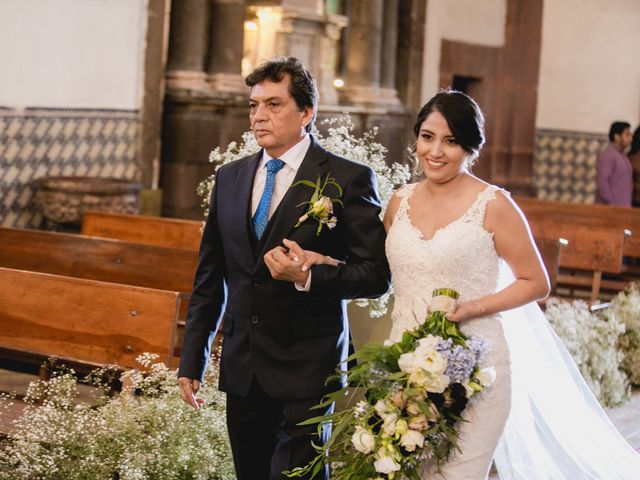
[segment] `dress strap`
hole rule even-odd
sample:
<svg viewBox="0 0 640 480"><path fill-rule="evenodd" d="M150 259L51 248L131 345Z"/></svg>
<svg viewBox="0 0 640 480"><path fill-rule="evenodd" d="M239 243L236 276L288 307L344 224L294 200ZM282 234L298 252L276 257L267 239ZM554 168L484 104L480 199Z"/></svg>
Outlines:
<svg viewBox="0 0 640 480"><path fill-rule="evenodd" d="M395 195L401 199L400 204L396 213L394 219L402 215L406 215L409 207L408 200L411 196L417 184L407 184L402 187L395 192Z"/></svg>
<svg viewBox="0 0 640 480"><path fill-rule="evenodd" d="M484 219L486 210L486 206L488 203L496 198L496 193L499 189L509 196L509 193L494 185L489 185L478 194L475 201L464 216L464 222L482 225L484 224Z"/></svg>

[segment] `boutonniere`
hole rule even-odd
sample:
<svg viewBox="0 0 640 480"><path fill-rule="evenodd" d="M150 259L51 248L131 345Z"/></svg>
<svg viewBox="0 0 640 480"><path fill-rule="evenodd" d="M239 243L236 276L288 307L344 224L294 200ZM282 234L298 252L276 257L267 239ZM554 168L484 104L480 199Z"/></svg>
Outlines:
<svg viewBox="0 0 640 480"><path fill-rule="evenodd" d="M308 205L308 209L298 220L295 226L296 228L306 221L310 218L316 220L318 224L316 235L319 235L324 225L333 230L337 223L337 217L333 215L334 209L334 203L343 204L340 198L343 192L342 188L329 173L323 180L319 175L315 183L308 180L299 180L291 186L305 185L314 189L313 194L309 200L298 205ZM333 188L337 193L337 197L331 197L325 192L329 187Z"/></svg>

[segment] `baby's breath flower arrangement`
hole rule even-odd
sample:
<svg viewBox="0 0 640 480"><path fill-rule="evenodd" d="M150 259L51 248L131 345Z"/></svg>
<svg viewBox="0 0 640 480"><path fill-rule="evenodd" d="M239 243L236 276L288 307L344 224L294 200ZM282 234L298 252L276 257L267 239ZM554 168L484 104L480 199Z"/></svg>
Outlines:
<svg viewBox="0 0 640 480"><path fill-rule="evenodd" d="M561 339L576 363L582 375L594 394L602 404L608 407L619 405L628 400L630 392L627 376L620 368L624 356L618 346L619 336L625 332L625 325L613 314L608 314L606 319L591 312L588 306L584 301L576 300L571 302L552 299L547 304L545 313L551 325Z"/></svg>
<svg viewBox="0 0 640 480"><path fill-rule="evenodd" d="M321 146L335 154L370 167L375 172L383 213L386 208L394 190L408 182L411 176L411 171L408 165L395 162L389 165L386 160L387 149L375 140L378 131L377 127L372 128L359 137L354 134L355 127L350 116L346 114L325 120L322 123L328 126L326 137L322 135L318 130L314 129L313 134ZM254 135L250 132L244 132L241 143L231 142L223 152L219 147L210 153L209 161L215 164L215 171L226 164L255 153L260 149L255 140ZM356 300L357 305L369 308L369 312L372 317L379 317L385 314L387 310L387 305L391 292L377 299L364 299ZM215 173L201 181L197 188L197 193L202 199L202 204L205 210L205 218L208 213L209 200L215 181Z"/></svg>
<svg viewBox="0 0 640 480"><path fill-rule="evenodd" d="M360 348L351 358L357 360L357 365L347 372L348 384L363 387L366 391L363 399L352 406L332 414L314 418L304 423L318 425L319 431L327 425L332 425L332 433L325 445L318 448L318 456L309 464L284 473L291 477L313 478L328 464L331 469L331 478L337 480L375 479L380 480L420 479L423 468L439 469L457 447L458 428L462 413L470 399L492 384L496 376L494 368L482 365L489 347L483 338L464 335L457 324L448 320L445 314L454 310L458 292L444 288L433 291L432 311L421 325L414 330L405 332L399 342L386 341L384 345L370 344ZM342 397L354 394L354 388L350 386L326 396L320 408Z"/></svg>
<svg viewBox="0 0 640 480"><path fill-rule="evenodd" d="M622 369L628 374L630 382L636 385L640 385L640 286L636 283L631 283L625 290L614 297L609 308L603 310L602 315L607 319L614 322L617 320L625 325L625 332L619 337L619 344L624 356L622 363Z"/></svg>
<svg viewBox="0 0 640 480"><path fill-rule="evenodd" d="M32 382L26 396L27 410L14 422L15 430L0 447L0 479L13 480L26 479L68 480L101 479L137 480L142 479L208 479L229 480L235 477L225 421L225 396L216 389L218 367L212 363L207 371L206 383L201 392L206 401L205 406L197 412L188 407L180 398L176 381L176 371L168 369L163 363L156 363L157 355L145 354L138 358L142 370L130 370L123 375L123 392L116 396L109 396L109 369L101 369L88 376L98 392L92 404L78 402L78 381L73 371L57 372L50 380Z"/></svg>

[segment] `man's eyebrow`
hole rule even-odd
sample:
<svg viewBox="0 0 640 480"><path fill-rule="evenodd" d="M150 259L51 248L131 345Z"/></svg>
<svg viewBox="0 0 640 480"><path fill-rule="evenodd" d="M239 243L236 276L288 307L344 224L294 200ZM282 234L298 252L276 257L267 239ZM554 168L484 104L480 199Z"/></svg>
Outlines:
<svg viewBox="0 0 640 480"><path fill-rule="evenodd" d="M262 101L265 102L269 102L275 100L282 101L283 99L282 97L276 96L272 96ZM259 101L255 99L250 97L249 101L252 102L257 102Z"/></svg>

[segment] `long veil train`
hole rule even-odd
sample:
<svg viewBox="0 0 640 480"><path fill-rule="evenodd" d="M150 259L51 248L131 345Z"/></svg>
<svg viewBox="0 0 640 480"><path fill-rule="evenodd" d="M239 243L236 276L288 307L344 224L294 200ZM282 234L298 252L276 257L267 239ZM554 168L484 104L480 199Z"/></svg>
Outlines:
<svg viewBox="0 0 640 480"><path fill-rule="evenodd" d="M572 358L551 327L537 304L531 303L503 314L503 328L511 352L512 372L512 406L506 426L495 455L500 480L631 480L640 478L640 455L633 450L615 428L581 376ZM500 290L515 279L508 266L501 260Z"/></svg>

